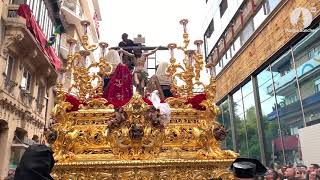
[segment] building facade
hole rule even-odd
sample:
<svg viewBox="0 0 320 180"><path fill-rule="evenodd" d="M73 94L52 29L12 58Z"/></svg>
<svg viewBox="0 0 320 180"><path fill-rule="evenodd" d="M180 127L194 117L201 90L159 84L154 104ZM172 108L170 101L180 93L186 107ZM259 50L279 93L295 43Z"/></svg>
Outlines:
<svg viewBox="0 0 320 180"><path fill-rule="evenodd" d="M51 37L55 30L55 26L62 23L58 17L59 11L57 10L58 4L52 2L41 0L30 0L26 1L12 0L5 0L0 2L1 21L0 22L0 70L1 74L0 79L0 160L0 179L6 177L10 169L15 169L26 147L35 142L42 143L44 139L43 134L44 128L47 127L50 121L50 111L54 104L54 93L53 88L58 76L57 69L62 65L58 57L59 41L57 41L51 46L46 45L47 40Z"/></svg>
<svg viewBox="0 0 320 180"><path fill-rule="evenodd" d="M208 15L204 23L205 29L204 35L207 66L217 81L217 103L222 111L218 119L230 131L223 145L225 149L232 149L237 152L243 157L251 157L259 159L267 165L276 162L280 164L292 164L303 163L303 154L304 148L301 141L300 133L303 129L316 124L320 122L320 107L319 90L320 72L319 68L320 48L320 32L319 23L320 5L317 0L308 1L304 0L242 0L234 1L228 0L212 1L207 1L208 9ZM320 159L314 159L313 163L319 163Z"/></svg>
<svg viewBox="0 0 320 180"><path fill-rule="evenodd" d="M89 40L89 44L97 44L100 38L99 23L102 19L101 18L100 10L98 0L63 0L60 5L61 7L61 11L60 16L65 28L65 32L61 34L61 42L60 51L63 59L64 67L66 67L66 61L69 51L69 45L66 41L71 38L77 40L76 50L79 50L81 37L85 33L82 24L81 26L81 21L85 20L91 23L87 29L87 33ZM72 81L72 76L70 73L66 73L62 79L65 88L69 88ZM87 66L91 62L98 59L98 51L94 51L87 60Z"/></svg>
<svg viewBox="0 0 320 180"><path fill-rule="evenodd" d="M87 33L89 37L90 43L97 43L99 39L99 22L101 19L98 0L86 1L88 0L70 0L62 1L36 0L6 0L0 2L0 12L1 16L0 27L0 70L1 74L0 79L0 166L0 179L6 177L9 171L16 168L26 147L35 141L44 142L43 130L50 125L51 121L50 113L54 105L55 86L59 73L58 69L65 67L69 47L66 42L68 38L74 38L80 43L80 36L84 33L80 23L83 19L90 22L90 26ZM56 33L55 42L49 47L47 41ZM66 85L70 85L72 77L70 77L65 81ZM89 58L93 59L94 55Z"/></svg>

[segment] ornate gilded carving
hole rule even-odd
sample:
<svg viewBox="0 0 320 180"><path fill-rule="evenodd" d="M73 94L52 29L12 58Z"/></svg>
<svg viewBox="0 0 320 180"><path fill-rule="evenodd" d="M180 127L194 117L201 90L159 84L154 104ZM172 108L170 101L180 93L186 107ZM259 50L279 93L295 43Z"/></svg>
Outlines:
<svg viewBox="0 0 320 180"><path fill-rule="evenodd" d="M200 80L200 72L203 67L203 59L200 49L202 41L195 41L198 50L187 50L189 41L186 29L187 20L181 20L184 30L184 47L177 47L185 53L183 66L177 63L172 51L177 48L175 44L169 44L171 55L170 64L167 71L173 78L173 85L172 90L179 96L166 99L171 111L169 123L164 124L163 118L159 111L152 106L147 104L139 94L134 94L128 103L116 109L101 97L101 76L108 76L112 69L102 55L99 62L93 62L86 67L85 58L96 48L87 44L87 37L81 38L85 51L73 52L72 47L68 59L68 65L67 70L73 73L74 82L69 90L73 90L80 99L79 110L70 112L72 105L65 100L66 93L62 88L61 84L57 84L57 102L52 114L56 121L53 127L51 139L56 141L51 145L54 151L54 157L57 162L53 174L56 179L205 179L222 177L224 179L232 179L232 175L226 169L237 156L234 152L220 149L220 143L226 135L226 130L215 120L219 111L214 102L215 94L215 79L210 79L210 84L204 85ZM189 101L194 95L193 90L195 86L201 86L207 98L198 105L203 106L206 110L198 110L193 108ZM176 77L185 82L181 87L175 82ZM107 45L106 43L99 43L103 54ZM92 73L89 68L98 68L99 72ZM70 46L74 46L75 40L69 40ZM92 85L93 81L97 81L97 86ZM84 23L84 28L89 24Z"/></svg>
<svg viewBox="0 0 320 180"><path fill-rule="evenodd" d="M168 47L171 53L170 64L167 69L167 73L172 77L172 85L171 89L174 94L180 96L192 96L195 86L199 86L203 88L204 84L200 80L200 72L203 68L203 58L201 50L201 46L204 42L201 40L197 40L193 43L197 46L197 50L189 50L188 48L190 40L189 39L189 35L187 32L187 28L188 20L184 19L179 22L183 26L184 34L183 32L184 45L181 47L177 47L177 45L173 43L169 44ZM184 57L183 62L184 68L181 64L177 64L174 55L174 50L176 48L184 53ZM183 81L183 85L178 85L177 80Z"/></svg>

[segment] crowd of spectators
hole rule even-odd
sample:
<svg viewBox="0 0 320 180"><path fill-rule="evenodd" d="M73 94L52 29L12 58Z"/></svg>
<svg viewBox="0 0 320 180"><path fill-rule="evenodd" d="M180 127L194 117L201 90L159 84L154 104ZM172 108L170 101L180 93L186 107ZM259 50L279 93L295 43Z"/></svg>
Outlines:
<svg viewBox="0 0 320 180"><path fill-rule="evenodd" d="M268 169L265 175L265 180L320 180L320 166L317 164L311 164L310 166L302 165L304 164L299 164L295 166L290 165L288 166L279 166L275 164L269 168Z"/></svg>

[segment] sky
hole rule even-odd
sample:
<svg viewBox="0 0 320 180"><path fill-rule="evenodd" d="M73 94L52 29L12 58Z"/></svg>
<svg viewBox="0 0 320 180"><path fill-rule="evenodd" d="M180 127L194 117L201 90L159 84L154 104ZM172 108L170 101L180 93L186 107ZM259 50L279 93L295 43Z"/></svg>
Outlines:
<svg viewBox="0 0 320 180"><path fill-rule="evenodd" d="M203 24L206 13L205 8L205 0L99 0L102 19L100 27L101 36L100 40L108 43L110 48L111 47L117 46L121 39L122 33L127 33L132 40L140 33L146 40L145 46L166 46L170 43L177 43L178 45L183 45L183 29L179 22L182 19L188 19L189 21L187 27L190 39L189 49L196 49L193 43L194 41L199 39L203 40L203 34L205 30ZM157 51L157 64L161 61L169 61L170 58L169 51ZM205 68L201 73L201 79L203 83L208 84L209 82L209 76ZM183 55L182 52L175 52L177 61L182 62Z"/></svg>
<svg viewBox="0 0 320 180"><path fill-rule="evenodd" d="M145 37L146 42L146 46L167 46L168 43L177 43L178 45L182 43L182 35L183 31L182 27L179 23L180 20L185 18L189 20L188 29L190 36L191 44L190 48L196 49L193 45L194 40L199 39L203 39L203 30L202 25L204 18L205 0L99 0L102 19L101 26L100 25L101 36L100 40L106 42L112 47L116 46L121 40L121 34L125 32L129 35L129 39L132 39L140 34ZM162 52L157 52L157 57L158 61L163 60L169 61L169 51Z"/></svg>

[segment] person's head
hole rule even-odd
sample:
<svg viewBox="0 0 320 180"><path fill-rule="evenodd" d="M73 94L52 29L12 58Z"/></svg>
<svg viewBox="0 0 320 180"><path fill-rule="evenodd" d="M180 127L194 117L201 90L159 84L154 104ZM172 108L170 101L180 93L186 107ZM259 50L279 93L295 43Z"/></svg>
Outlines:
<svg viewBox="0 0 320 180"><path fill-rule="evenodd" d="M296 172L294 168L293 167L289 167L285 170L284 175L284 177L289 178L294 178L296 174Z"/></svg>
<svg viewBox="0 0 320 180"><path fill-rule="evenodd" d="M319 169L319 165L317 164L311 164L308 169L308 173L309 172L317 171Z"/></svg>
<svg viewBox="0 0 320 180"><path fill-rule="evenodd" d="M32 140L37 143L39 143L39 137L37 135L33 135Z"/></svg>
<svg viewBox="0 0 320 180"><path fill-rule="evenodd" d="M264 176L267 170L259 161L255 159L245 158L237 158L232 164L230 167L230 168L234 175L236 180L253 180L257 178L259 176Z"/></svg>
<svg viewBox="0 0 320 180"><path fill-rule="evenodd" d="M265 180L277 180L279 176L277 172L275 170L271 169L269 169L266 174L265 176Z"/></svg>
<svg viewBox="0 0 320 180"><path fill-rule="evenodd" d="M116 50L110 49L107 54L106 57L107 62L113 65L117 65L117 64L121 63L121 59L118 52Z"/></svg>
<svg viewBox="0 0 320 180"><path fill-rule="evenodd" d="M312 180L316 180L317 179L317 175L316 171L312 171L314 172L310 172L308 176L309 178L307 179Z"/></svg>
<svg viewBox="0 0 320 180"><path fill-rule="evenodd" d="M169 65L169 63L167 62L162 62L160 63L159 64L159 65L157 69L156 74L158 76L162 76L167 75L166 72L166 70Z"/></svg>
<svg viewBox="0 0 320 180"><path fill-rule="evenodd" d="M15 172L15 180L30 179L42 179L53 180L53 179L50 175L51 172L55 162L53 157L53 153L51 149L45 145L36 144L28 147L24 153L17 168Z"/></svg>
<svg viewBox="0 0 320 180"><path fill-rule="evenodd" d="M143 52L139 49L135 49L137 50L134 50L134 56L138 58L141 57L142 53Z"/></svg>
<svg viewBox="0 0 320 180"><path fill-rule="evenodd" d="M128 39L128 34L127 33L123 33L122 35L122 39L123 41L127 41Z"/></svg>
<svg viewBox="0 0 320 180"><path fill-rule="evenodd" d="M297 171L298 171L304 174L307 172L307 166L306 166L302 164L298 164L297 167Z"/></svg>

